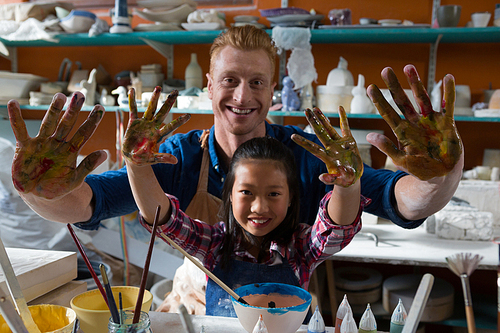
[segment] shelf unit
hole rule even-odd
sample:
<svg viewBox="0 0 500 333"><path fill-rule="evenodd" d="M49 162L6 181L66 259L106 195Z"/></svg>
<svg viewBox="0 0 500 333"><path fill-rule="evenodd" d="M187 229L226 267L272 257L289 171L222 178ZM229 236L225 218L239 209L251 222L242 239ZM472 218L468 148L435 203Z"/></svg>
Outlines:
<svg viewBox="0 0 500 333"><path fill-rule="evenodd" d="M431 43L434 48L431 52L429 69L433 71L435 67L433 63L438 43L477 43L500 42L500 27L470 28L387 27L378 28L360 28L352 26L352 27L329 29L311 29L311 44L359 43ZM35 47L58 46L62 47L83 46L113 46L136 45L149 45L168 59L167 66L167 77L171 78L173 70L173 45L192 44L210 44L222 32L221 30L201 31L181 31L136 32L125 34L117 34L105 33L89 38L87 33L54 35L55 42L43 40L23 41L11 41L0 38L0 44L2 42L9 54L4 54L11 62L11 72L17 72L17 47ZM434 79L434 73L429 73L429 78ZM268 28L267 32L271 35L273 31Z"/></svg>

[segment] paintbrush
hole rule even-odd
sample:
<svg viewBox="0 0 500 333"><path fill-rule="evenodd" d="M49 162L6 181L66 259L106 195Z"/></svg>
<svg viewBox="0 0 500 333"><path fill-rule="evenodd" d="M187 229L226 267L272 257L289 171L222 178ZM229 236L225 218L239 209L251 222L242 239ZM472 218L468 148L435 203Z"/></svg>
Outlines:
<svg viewBox="0 0 500 333"><path fill-rule="evenodd" d="M2 240L0 238L0 264L2 267L6 280L9 289L13 299L17 307L19 314L27 329L31 333L41 333L38 327L35 323L28 308L27 302L24 297L20 286L13 269Z"/></svg>
<svg viewBox="0 0 500 333"><path fill-rule="evenodd" d="M105 268L103 264L100 264L99 269L100 267L101 274L103 281L108 301L109 308L113 322L115 323L119 323L120 319L119 320L119 315L115 300L112 291L112 289L109 282Z"/></svg>
<svg viewBox="0 0 500 333"><path fill-rule="evenodd" d="M147 278L153 249L157 226L158 226L161 207L157 206L155 217L151 233L151 236L145 264L143 270L140 285L139 291L135 308L134 315L132 322L134 324L138 323L139 321L143 299L145 288Z"/></svg>
<svg viewBox="0 0 500 333"><path fill-rule="evenodd" d="M173 241L165 234L162 231L161 236L172 246L178 250L188 259L200 269L207 275L231 296L241 303L249 305L245 300L238 295L223 282L216 276L206 268L197 260L194 258L177 244Z"/></svg>
<svg viewBox="0 0 500 333"><path fill-rule="evenodd" d="M185 331L185 333L195 333L192 321L191 320L187 311L187 310L183 304L181 304L178 306L178 310L181 316L181 321Z"/></svg>
<svg viewBox="0 0 500 333"><path fill-rule="evenodd" d="M499 264L497 268L497 309L498 313L497 318L497 333L500 333L500 244L499 247Z"/></svg>
<svg viewBox="0 0 500 333"><path fill-rule="evenodd" d="M459 253L450 257L446 257L446 260L451 271L460 277L463 291L468 331L470 333L475 333L476 331L474 315L472 304L472 300L470 290L469 278L478 266L483 257L478 255L474 255L473 257L471 253Z"/></svg>
<svg viewBox="0 0 500 333"><path fill-rule="evenodd" d="M109 307L108 301L105 290L104 289L93 268L82 246L71 225L68 222L67 227L72 237L86 265L98 288L102 295L107 306Z"/></svg>
<svg viewBox="0 0 500 333"><path fill-rule="evenodd" d="M9 300L7 296L1 287L0 290L0 311L4 319L13 333L29 333L21 318L17 312L13 305Z"/></svg>
<svg viewBox="0 0 500 333"><path fill-rule="evenodd" d="M120 325L124 324L123 323L123 307L122 298L122 294L123 293L119 292L119 315Z"/></svg>

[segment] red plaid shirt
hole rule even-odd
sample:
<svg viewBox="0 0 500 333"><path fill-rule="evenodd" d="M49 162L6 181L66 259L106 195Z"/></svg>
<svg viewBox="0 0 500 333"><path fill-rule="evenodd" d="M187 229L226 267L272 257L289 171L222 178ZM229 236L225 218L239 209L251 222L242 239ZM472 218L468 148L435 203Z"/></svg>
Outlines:
<svg viewBox="0 0 500 333"><path fill-rule="evenodd" d="M293 235L290 244L286 247L280 246L275 243L271 243L269 254L262 263L267 265L282 264L282 258L286 258L299 280L300 285L307 290L312 272L320 263L332 256L350 243L355 234L361 230L361 214L364 206L368 204L370 200L362 197L359 211L355 220L351 225L341 226L333 223L327 214L327 204L332 192L325 195L321 202L315 223L311 226L307 224L301 223L298 229ZM218 250L222 244L226 233L225 223L220 222L212 226L198 220L191 218L179 209L179 201L173 196L168 195L171 201L172 213L169 221L165 224L160 226L158 236L164 240L163 233L173 240L187 252L201 261L206 268L212 271L221 259ZM234 254L237 259L257 263L257 259L242 248L240 239L236 244ZM151 232L151 226L140 217L141 224Z"/></svg>

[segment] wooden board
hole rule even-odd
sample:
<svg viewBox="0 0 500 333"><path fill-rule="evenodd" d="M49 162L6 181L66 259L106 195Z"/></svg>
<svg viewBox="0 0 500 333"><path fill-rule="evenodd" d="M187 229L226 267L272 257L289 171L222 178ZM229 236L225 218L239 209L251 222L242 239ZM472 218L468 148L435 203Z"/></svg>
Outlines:
<svg viewBox="0 0 500 333"><path fill-rule="evenodd" d="M38 297L71 281L77 277L77 255L75 252L63 251L55 251L12 248L6 248L7 253L27 303L28 302ZM0 287L9 295L9 290L3 273L0 269Z"/></svg>

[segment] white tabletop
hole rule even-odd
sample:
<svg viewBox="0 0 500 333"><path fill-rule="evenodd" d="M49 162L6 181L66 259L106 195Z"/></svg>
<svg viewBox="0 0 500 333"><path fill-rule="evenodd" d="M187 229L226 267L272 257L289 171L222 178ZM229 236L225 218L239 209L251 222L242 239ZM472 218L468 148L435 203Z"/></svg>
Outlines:
<svg viewBox="0 0 500 333"><path fill-rule="evenodd" d="M247 333L236 318L209 316L193 315L191 317L195 333L200 333L202 325L206 333ZM179 314L174 313L154 312L150 312L151 327L153 332L186 333L182 325L182 322ZM303 325L296 333L307 333L307 326ZM334 333L334 328L330 327L326 327L326 333Z"/></svg>
<svg viewBox="0 0 500 333"><path fill-rule="evenodd" d="M392 224L385 224L363 225L361 233L356 235L349 245L333 256L332 260L373 263L400 264L406 265L448 267L445 258L457 253L467 253L478 254L484 257L477 269L496 270L499 263L499 245L489 241L478 241L452 240L439 238L434 234L427 233L423 225L415 229L405 229ZM378 247L372 238L362 233L374 233L378 238Z"/></svg>

